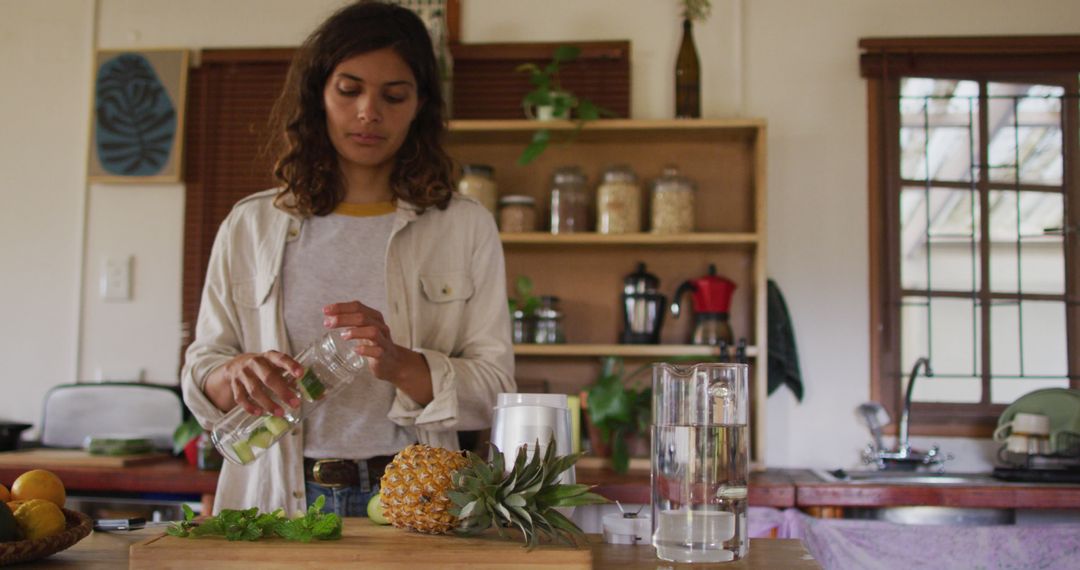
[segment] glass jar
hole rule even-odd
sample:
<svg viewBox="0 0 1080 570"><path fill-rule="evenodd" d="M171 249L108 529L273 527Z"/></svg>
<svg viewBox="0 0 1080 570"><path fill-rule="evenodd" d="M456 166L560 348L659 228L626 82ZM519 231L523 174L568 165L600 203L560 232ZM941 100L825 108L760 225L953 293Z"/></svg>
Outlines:
<svg viewBox="0 0 1080 570"><path fill-rule="evenodd" d="M509 195L499 199L499 230L506 233L514 233L531 232L536 231L535 201L532 197L521 195Z"/></svg>
<svg viewBox="0 0 1080 570"><path fill-rule="evenodd" d="M556 344L565 342L562 322L564 314L558 307L559 298L555 296L540 296L540 307L535 311L535 319L534 342L538 344Z"/></svg>
<svg viewBox="0 0 1080 570"><path fill-rule="evenodd" d="M217 450L214 445L209 434L204 432L198 436L197 447L197 465L200 470L220 470L223 462L223 457Z"/></svg>
<svg viewBox="0 0 1080 570"><path fill-rule="evenodd" d="M211 433L213 444L226 459L242 465L251 463L288 433L323 402L338 393L367 367L365 359L353 350L356 343L341 339L341 330L331 330L296 357L296 361L305 368L305 373L296 384L296 392L301 401L299 408L294 408L284 403L274 394L270 393L270 398L285 411L282 416L248 414L241 406L236 406L217 423ZM287 380L292 379L291 375L285 374Z"/></svg>
<svg viewBox="0 0 1080 570"><path fill-rule="evenodd" d="M627 165L616 165L605 170L602 176L602 181L597 190L597 232L603 234L616 234L641 232L641 191L636 174Z"/></svg>
<svg viewBox="0 0 1080 570"><path fill-rule="evenodd" d="M514 309L511 313L512 335L512 342L515 344L532 343L534 336L534 316L520 309Z"/></svg>
<svg viewBox="0 0 1080 570"><path fill-rule="evenodd" d="M651 194L651 232L657 234L688 233L694 231L695 190L693 181L680 175L676 167L668 166L663 169L661 176L653 182Z"/></svg>
<svg viewBox="0 0 1080 570"><path fill-rule="evenodd" d="M496 210L497 198L497 185L493 177L494 170L493 166L482 164L467 164L462 167L463 174L458 183L458 191L463 195L471 197L478 201L494 214Z"/></svg>
<svg viewBox="0 0 1080 570"><path fill-rule="evenodd" d="M556 234L582 232L587 230L588 200L586 190L586 177L578 166L565 166L555 170L552 176L550 191L550 233Z"/></svg>

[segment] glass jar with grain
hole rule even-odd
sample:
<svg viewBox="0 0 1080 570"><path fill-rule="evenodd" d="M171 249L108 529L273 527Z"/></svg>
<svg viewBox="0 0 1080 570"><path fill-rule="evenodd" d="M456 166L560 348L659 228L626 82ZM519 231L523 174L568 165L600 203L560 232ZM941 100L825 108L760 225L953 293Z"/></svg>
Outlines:
<svg viewBox="0 0 1080 570"><path fill-rule="evenodd" d="M478 201L494 214L496 210L497 198L497 185L494 179L494 167L484 164L467 164L462 167L462 176L458 183L458 191L463 195L471 197Z"/></svg>
<svg viewBox="0 0 1080 570"><path fill-rule="evenodd" d="M641 232L641 189L636 175L630 167L625 165L616 165L607 168L602 175L602 180L597 189L597 232L603 234L615 234Z"/></svg>
<svg viewBox="0 0 1080 570"><path fill-rule="evenodd" d="M691 180L681 175L676 167L668 166L663 169L661 176L653 182L651 194L651 232L657 234L688 233L694 231L695 185Z"/></svg>
<svg viewBox="0 0 1080 570"><path fill-rule="evenodd" d="M535 200L531 196L521 195L506 195L499 200L499 228L501 232L510 233L532 232L536 230Z"/></svg>
<svg viewBox="0 0 1080 570"><path fill-rule="evenodd" d="M564 166L555 170L552 175L550 190L550 233L555 234L561 234L587 231L588 201L586 187L586 178L579 166Z"/></svg>

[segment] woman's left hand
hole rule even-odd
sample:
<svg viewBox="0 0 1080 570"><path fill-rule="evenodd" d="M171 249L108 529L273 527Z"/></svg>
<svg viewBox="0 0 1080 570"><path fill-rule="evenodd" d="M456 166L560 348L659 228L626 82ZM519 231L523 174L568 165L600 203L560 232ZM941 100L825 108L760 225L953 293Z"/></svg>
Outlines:
<svg viewBox="0 0 1080 570"><path fill-rule="evenodd" d="M357 301L330 304L324 307L324 325L328 328L343 328L343 338L360 340L355 350L358 354L367 357L373 374L378 378L395 384L421 405L431 400L431 378L426 359L420 354L394 343L389 328L380 312Z"/></svg>

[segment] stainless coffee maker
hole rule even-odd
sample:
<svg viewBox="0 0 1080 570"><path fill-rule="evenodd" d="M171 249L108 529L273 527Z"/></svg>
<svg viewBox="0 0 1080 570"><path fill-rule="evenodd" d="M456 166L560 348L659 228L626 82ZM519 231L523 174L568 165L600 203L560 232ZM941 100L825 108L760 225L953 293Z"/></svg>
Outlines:
<svg viewBox="0 0 1080 570"><path fill-rule="evenodd" d="M622 301L624 324L621 342L627 344L659 344L661 327L666 309L666 297L658 292L659 281L657 277L647 272L643 262L639 262L636 271L625 277L623 286Z"/></svg>

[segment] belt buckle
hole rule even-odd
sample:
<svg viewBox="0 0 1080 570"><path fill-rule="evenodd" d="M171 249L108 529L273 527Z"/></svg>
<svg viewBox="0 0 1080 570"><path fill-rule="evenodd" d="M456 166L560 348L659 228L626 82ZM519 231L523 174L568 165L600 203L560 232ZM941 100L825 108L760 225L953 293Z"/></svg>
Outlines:
<svg viewBox="0 0 1080 570"><path fill-rule="evenodd" d="M315 461L312 470L312 476L315 482L320 485L331 488L340 488L348 486L340 483L334 483L324 482L322 479L321 467L325 464L332 464L334 463L341 464L345 462L339 459L320 459Z"/></svg>

